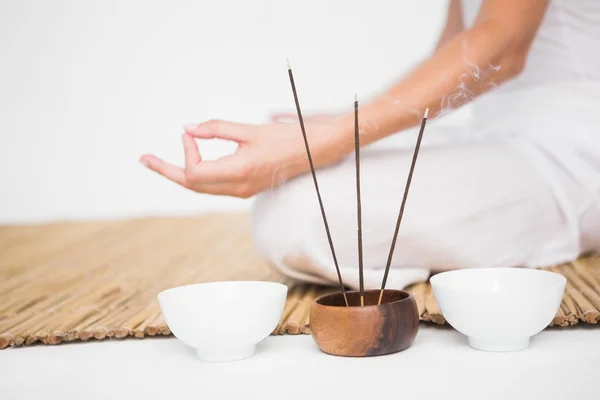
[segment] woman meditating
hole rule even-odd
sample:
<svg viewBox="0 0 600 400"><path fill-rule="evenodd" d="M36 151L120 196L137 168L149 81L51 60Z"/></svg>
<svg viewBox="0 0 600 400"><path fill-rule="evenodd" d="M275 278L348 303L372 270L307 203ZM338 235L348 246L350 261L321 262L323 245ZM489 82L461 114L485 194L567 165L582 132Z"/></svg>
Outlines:
<svg viewBox="0 0 600 400"><path fill-rule="evenodd" d="M362 232L365 288L379 288L390 247L416 140L416 130L427 107L430 111L386 286L399 288L427 278L432 271L466 268L515 266L534 268L576 259L581 253L600 251L600 2L596 0L560 1L526 0L450 0L445 28L434 53L388 90L360 108ZM264 125L249 125L223 121L211 121L186 128L184 137L185 167L179 168L148 154L140 162L176 183L196 192L247 198L256 195L253 211L253 234L256 247L267 261L289 277L316 283L336 284L337 276L312 179L300 127L295 114L283 114ZM358 286L358 254L357 245L354 148L354 114L349 105L347 114L305 117L306 132L343 282L354 288ZM202 161L194 138L231 140L240 144L236 153L213 161ZM463 127L437 127L434 120L467 103L472 104L473 116ZM380 140L397 134L400 144L388 145Z"/></svg>

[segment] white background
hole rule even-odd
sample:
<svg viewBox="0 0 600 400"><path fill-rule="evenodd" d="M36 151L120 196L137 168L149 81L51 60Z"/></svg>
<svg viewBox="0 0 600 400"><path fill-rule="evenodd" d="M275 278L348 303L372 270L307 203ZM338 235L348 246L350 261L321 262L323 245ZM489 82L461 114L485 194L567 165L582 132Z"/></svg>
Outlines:
<svg viewBox="0 0 600 400"><path fill-rule="evenodd" d="M273 111L295 111L284 59L291 59L304 112L351 109L355 91L364 99L384 89L433 50L442 26L447 1L331 0L174 1L100 0L0 0L0 223L85 218L112 218L150 214L195 213L217 210L247 209L249 201L196 194L186 191L143 168L137 161L143 153L150 152L179 164L183 158L180 136L183 124L217 118L254 123L264 122ZM214 158L235 149L229 142L200 143L204 158Z"/></svg>

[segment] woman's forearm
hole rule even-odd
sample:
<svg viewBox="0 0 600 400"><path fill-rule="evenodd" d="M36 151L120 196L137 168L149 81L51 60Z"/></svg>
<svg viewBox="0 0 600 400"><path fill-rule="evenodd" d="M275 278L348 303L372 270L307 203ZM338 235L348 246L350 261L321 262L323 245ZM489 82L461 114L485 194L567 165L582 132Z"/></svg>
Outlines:
<svg viewBox="0 0 600 400"><path fill-rule="evenodd" d="M495 26L482 25L459 34L401 81L378 98L361 108L360 113L362 140L363 144L367 144L399 131L412 127L419 123L426 108L429 108L430 118L438 116L447 110L458 108L491 89L518 74L523 63L522 55L508 48L508 41L494 32Z"/></svg>
<svg viewBox="0 0 600 400"><path fill-rule="evenodd" d="M394 133L410 128L419 124L426 108L429 108L429 118L438 117L451 109L456 109L517 75L523 67L529 47L545 11L545 6L537 10L537 14L531 12L532 5L529 5L530 14L512 22L514 26L506 26L501 19L484 19L485 15L470 29L458 34L406 77L385 93L364 106L360 110L361 145L367 145ZM338 122L340 145L347 154L352 151L353 141L353 115L349 114L342 117ZM515 7L514 11L517 15L528 1L524 1ZM503 4L513 3L518 0L511 0ZM498 7L498 3L492 1L492 5Z"/></svg>

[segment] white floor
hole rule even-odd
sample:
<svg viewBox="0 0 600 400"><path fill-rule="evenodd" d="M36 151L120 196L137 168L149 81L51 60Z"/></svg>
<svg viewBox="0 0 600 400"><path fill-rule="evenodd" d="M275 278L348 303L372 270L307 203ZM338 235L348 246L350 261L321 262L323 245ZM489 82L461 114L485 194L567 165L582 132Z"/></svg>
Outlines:
<svg viewBox="0 0 600 400"><path fill-rule="evenodd" d="M470 349L462 335L451 329L422 325L414 345L406 351L388 356L369 358L342 358L320 353L309 335L268 337L260 346L254 357L233 363L206 363L196 359L193 352L174 338L78 343L51 347L41 346L0 351L0 399L130 399L236 399L255 394L267 399L316 399L329 397L339 399L376 399L383 395L396 399L569 399L598 399L600 384L600 326L544 331L534 338L529 349L515 353L487 353Z"/></svg>

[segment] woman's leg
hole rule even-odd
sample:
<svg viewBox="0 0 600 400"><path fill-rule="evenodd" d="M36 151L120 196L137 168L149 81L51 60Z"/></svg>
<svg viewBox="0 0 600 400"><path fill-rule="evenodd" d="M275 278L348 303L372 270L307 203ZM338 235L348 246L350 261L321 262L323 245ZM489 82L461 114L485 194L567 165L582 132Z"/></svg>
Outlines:
<svg viewBox="0 0 600 400"><path fill-rule="evenodd" d="M492 138L422 148L418 158L396 245L387 287L401 287L427 278L429 272L461 268L516 266L536 267L542 256L560 263L564 254L566 222L550 189L533 164L506 142ZM309 174L259 196L256 200L253 211L253 230L255 245L264 258L285 274L298 279L322 283L337 283L337 277L312 178ZM381 282L414 149L385 150L367 149L361 153L361 188L363 248L366 288L378 288ZM317 178L344 283L354 288L358 286L357 220L355 168L354 158L340 164L317 172Z"/></svg>

